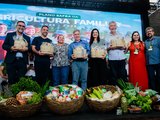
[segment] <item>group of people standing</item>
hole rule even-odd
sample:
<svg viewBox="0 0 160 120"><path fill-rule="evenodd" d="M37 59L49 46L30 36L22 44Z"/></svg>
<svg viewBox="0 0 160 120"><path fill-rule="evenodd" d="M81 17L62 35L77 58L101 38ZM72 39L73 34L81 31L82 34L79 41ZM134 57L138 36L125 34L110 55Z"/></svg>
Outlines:
<svg viewBox="0 0 160 120"><path fill-rule="evenodd" d="M123 35L117 32L117 25L115 21L111 21L109 24L109 28L110 32L106 35L106 40L102 40L98 29L94 29L91 31L90 42L85 41L81 40L80 31L78 30L73 31L73 35L74 41L69 45L65 43L65 39L63 35L59 35L57 39L57 44L53 44L54 50L53 55L49 54L45 54L40 51L40 47L43 42L53 43L47 36L48 34L49 27L45 25L41 27L41 35L34 38L30 45L30 38L23 33L25 29L25 23L22 21L18 21L16 27L16 31L12 33L8 33L6 37L5 41L2 47L7 53L5 60L8 77L9 84L15 83L19 78L24 76L26 72L27 68L28 60L28 52L31 51L34 53L35 57L34 64L36 77L36 81L41 85L44 85L47 79L50 72L50 68L52 69L52 73L53 83L54 86L61 84L67 84L68 82L69 71L71 67L72 73L72 84L78 85L80 81L81 88L85 90L87 87L87 80L89 75L89 86L95 86L105 84L107 84L108 76L106 76L110 70L110 76L109 83L113 85L117 85L117 80L121 78L125 81L128 81L126 67L125 69L127 60L125 54L128 51L130 51L129 63L129 81L135 85L137 81L140 87L141 86L142 90L149 88L157 90L157 86L155 85L160 85L160 40L154 37L154 29L150 27L146 28L146 36L149 38L144 42L140 39L140 35L137 31L133 32L131 40L129 44L125 44L121 46L113 46L111 40L124 40ZM19 37L23 36L22 37L26 40L28 44L26 48L20 49L16 49L14 46L14 41L13 36ZM91 49L96 46L106 49L102 57L96 58L91 57ZM74 49L79 46L86 50L86 54L80 58L77 58L73 53ZM109 65L109 71L108 70L107 65ZM156 82L157 79L158 84Z"/></svg>

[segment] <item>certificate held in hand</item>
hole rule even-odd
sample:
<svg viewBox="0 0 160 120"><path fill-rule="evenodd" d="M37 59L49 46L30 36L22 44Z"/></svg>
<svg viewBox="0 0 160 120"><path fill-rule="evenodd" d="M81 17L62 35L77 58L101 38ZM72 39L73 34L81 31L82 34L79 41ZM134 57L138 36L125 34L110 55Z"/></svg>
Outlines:
<svg viewBox="0 0 160 120"><path fill-rule="evenodd" d="M118 39L111 40L111 43L110 43L112 47L124 47L125 46L125 42L124 39L116 38Z"/></svg>
<svg viewBox="0 0 160 120"><path fill-rule="evenodd" d="M52 55L54 51L53 45L52 44L47 42L43 42L40 47L40 49L41 53L46 54Z"/></svg>
<svg viewBox="0 0 160 120"><path fill-rule="evenodd" d="M87 55L86 49L85 49L81 46L77 46L79 47L76 47L73 51L74 56L77 58L82 58Z"/></svg>

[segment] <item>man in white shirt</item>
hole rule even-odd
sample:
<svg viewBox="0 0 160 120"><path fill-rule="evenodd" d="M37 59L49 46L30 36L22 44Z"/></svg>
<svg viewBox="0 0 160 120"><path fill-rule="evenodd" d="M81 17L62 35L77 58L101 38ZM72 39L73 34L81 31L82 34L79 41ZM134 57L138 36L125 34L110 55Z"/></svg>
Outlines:
<svg viewBox="0 0 160 120"><path fill-rule="evenodd" d="M117 84L117 80L121 78L122 79L125 81L127 80L127 75L125 67L126 63L126 57L124 52L126 48L125 46L125 42L123 37L122 34L121 34L116 31L117 29L117 25L115 21L111 21L109 24L109 27L110 33L107 35L106 42L108 53L109 64L111 72L111 79L110 83L113 85L116 85Z"/></svg>

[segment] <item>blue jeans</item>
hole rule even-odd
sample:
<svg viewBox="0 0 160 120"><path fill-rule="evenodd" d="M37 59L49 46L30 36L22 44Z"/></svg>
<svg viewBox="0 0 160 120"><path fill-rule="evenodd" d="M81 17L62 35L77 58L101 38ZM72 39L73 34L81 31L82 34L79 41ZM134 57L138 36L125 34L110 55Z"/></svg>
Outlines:
<svg viewBox="0 0 160 120"><path fill-rule="evenodd" d="M69 66L65 66L59 67L53 66L52 69L53 81L53 85L56 86L62 84L67 84L68 82L69 68Z"/></svg>
<svg viewBox="0 0 160 120"><path fill-rule="evenodd" d="M71 68L72 66L72 81L73 79L72 84L78 85L78 82L80 79L81 83L81 88L84 90L88 89L87 88L87 82L88 68L88 61L79 61L81 62L77 61L73 61Z"/></svg>

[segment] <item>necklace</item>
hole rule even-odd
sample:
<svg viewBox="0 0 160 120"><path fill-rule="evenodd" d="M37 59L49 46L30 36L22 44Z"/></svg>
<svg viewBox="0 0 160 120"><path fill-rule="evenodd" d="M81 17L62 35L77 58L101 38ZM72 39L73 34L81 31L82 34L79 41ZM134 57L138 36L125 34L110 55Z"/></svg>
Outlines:
<svg viewBox="0 0 160 120"><path fill-rule="evenodd" d="M134 49L134 54L137 55L139 53L141 46L139 41L137 44L134 42L134 47L135 51ZM138 46L137 47L137 45L138 45Z"/></svg>

